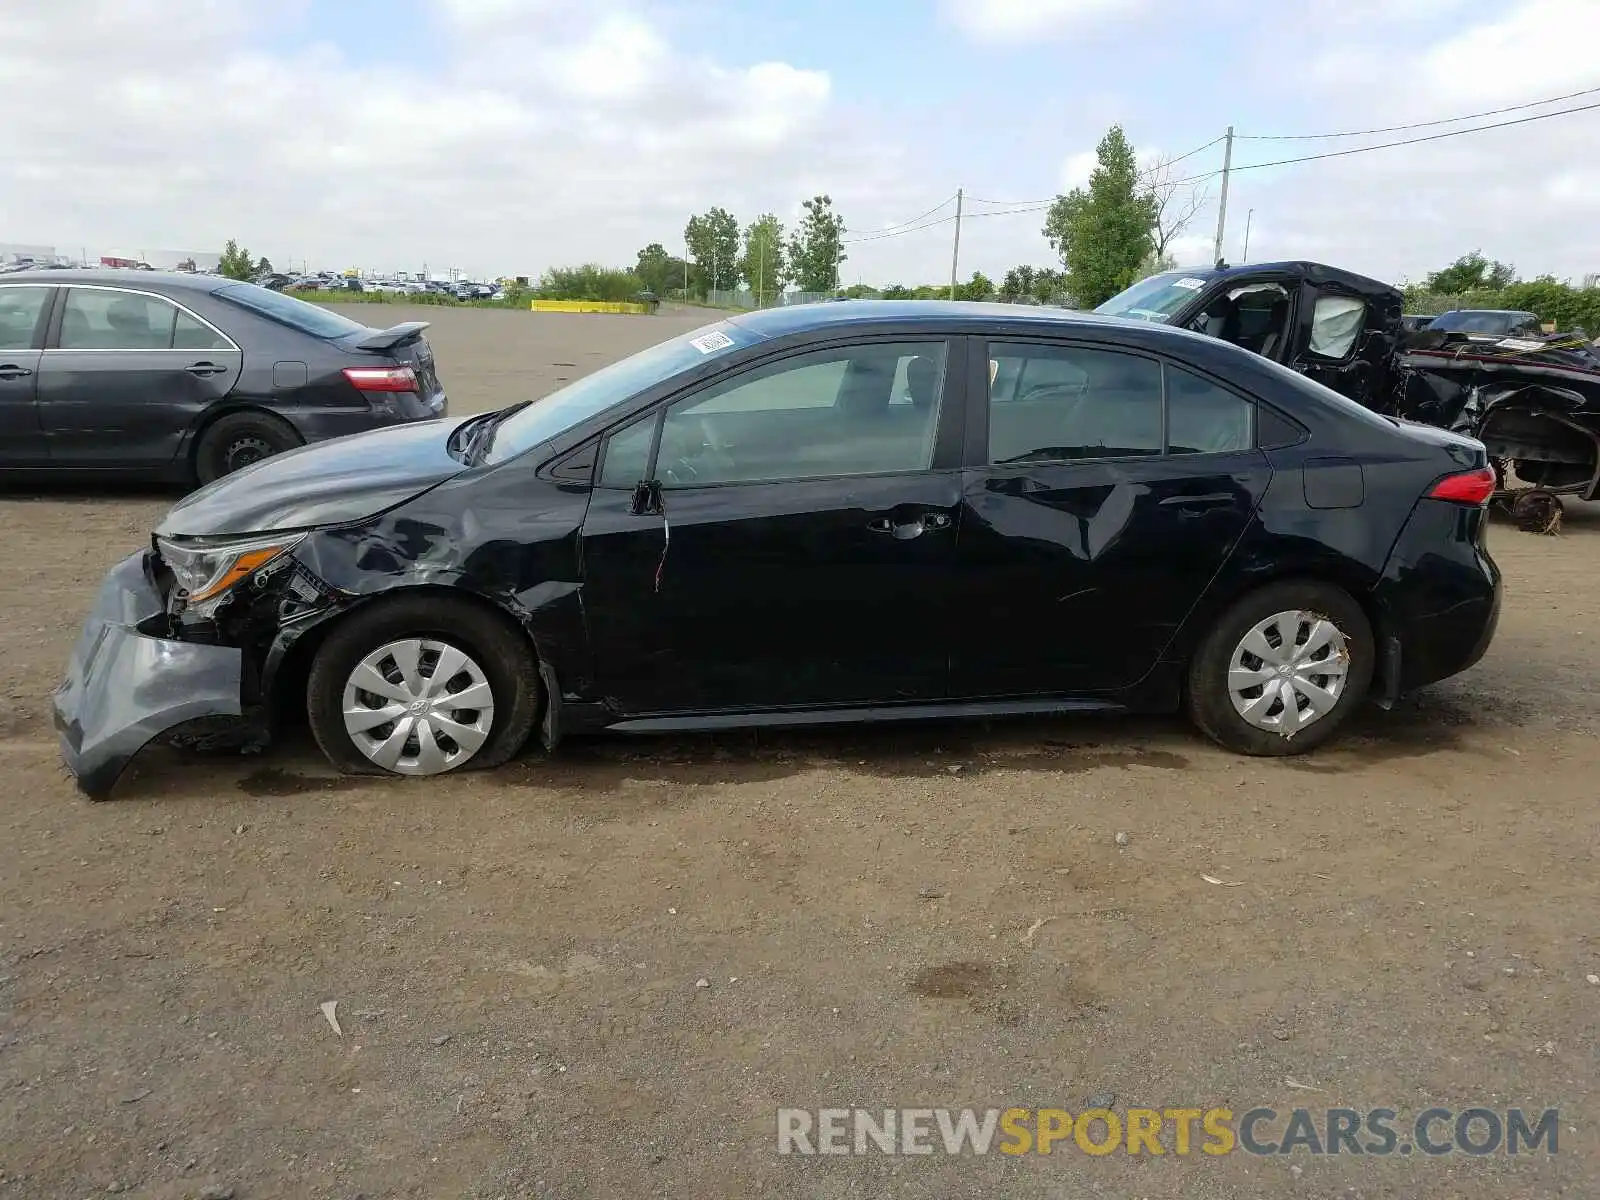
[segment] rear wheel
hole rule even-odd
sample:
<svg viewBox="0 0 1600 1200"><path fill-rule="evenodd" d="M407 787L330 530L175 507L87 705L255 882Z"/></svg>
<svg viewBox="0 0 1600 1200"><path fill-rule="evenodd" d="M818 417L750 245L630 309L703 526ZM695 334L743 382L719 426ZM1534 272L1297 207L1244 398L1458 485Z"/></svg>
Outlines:
<svg viewBox="0 0 1600 1200"><path fill-rule="evenodd" d="M1361 702L1370 686L1375 663L1374 637L1364 611L1345 591L1331 585L1308 581L1271 585L1244 597L1225 613L1206 637L1190 665L1186 703L1192 720L1204 733L1226 748L1253 755L1301 754L1327 741Z"/></svg>
<svg viewBox="0 0 1600 1200"><path fill-rule="evenodd" d="M204 430L195 449L195 475L202 485L272 455L302 445L301 440L292 427L280 418L261 412L239 412L222 417Z"/></svg>
<svg viewBox="0 0 1600 1200"><path fill-rule="evenodd" d="M306 684L308 722L320 747L335 766L349 773L431 776L456 770L495 767L509 760L526 742L538 714L538 664L525 638L505 622L471 604L433 595L383 601L336 628L318 649Z"/></svg>

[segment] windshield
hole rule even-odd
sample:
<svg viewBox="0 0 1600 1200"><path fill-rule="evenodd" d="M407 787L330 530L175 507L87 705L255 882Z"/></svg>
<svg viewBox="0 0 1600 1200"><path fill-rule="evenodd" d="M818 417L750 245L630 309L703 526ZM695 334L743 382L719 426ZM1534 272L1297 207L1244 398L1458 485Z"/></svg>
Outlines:
<svg viewBox="0 0 1600 1200"><path fill-rule="evenodd" d="M1205 275L1192 272L1176 271L1152 276L1140 281L1097 307L1094 311L1099 314L1126 317L1164 323L1206 286Z"/></svg>
<svg viewBox="0 0 1600 1200"><path fill-rule="evenodd" d="M761 340L757 336L731 323L724 322L706 326L649 348L580 379L509 416L494 433L481 461L492 464L509 459L636 395L702 363L716 359Z"/></svg>
<svg viewBox="0 0 1600 1200"><path fill-rule="evenodd" d="M329 310L285 294L252 284L240 282L220 287L214 295L313 336L332 339L366 331L368 327Z"/></svg>

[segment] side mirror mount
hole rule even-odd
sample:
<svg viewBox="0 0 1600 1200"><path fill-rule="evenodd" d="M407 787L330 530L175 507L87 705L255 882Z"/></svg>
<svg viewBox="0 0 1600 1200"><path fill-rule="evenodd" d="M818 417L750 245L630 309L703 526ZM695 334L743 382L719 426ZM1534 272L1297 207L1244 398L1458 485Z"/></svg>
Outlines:
<svg viewBox="0 0 1600 1200"><path fill-rule="evenodd" d="M639 516L656 514L663 511L660 482L656 480L641 480L634 488L630 502L629 511L631 515Z"/></svg>

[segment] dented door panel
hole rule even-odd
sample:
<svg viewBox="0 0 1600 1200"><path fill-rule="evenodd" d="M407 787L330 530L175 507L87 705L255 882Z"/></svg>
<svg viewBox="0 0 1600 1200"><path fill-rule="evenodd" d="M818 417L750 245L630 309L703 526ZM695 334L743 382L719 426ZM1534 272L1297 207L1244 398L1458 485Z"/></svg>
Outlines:
<svg viewBox="0 0 1600 1200"><path fill-rule="evenodd" d="M966 472L957 572L963 599L952 672L952 696L1102 692L1131 686L1148 673L1246 530L1273 473L1264 454L1253 450L1230 454L978 468Z"/></svg>

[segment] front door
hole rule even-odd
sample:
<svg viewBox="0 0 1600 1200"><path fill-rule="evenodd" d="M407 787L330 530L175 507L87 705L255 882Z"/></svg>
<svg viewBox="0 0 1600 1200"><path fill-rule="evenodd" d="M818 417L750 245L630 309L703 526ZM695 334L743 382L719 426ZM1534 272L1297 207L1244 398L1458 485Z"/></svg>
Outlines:
<svg viewBox="0 0 1600 1200"><path fill-rule="evenodd" d="M901 339L794 353L711 382L614 433L605 447L583 531L584 602L601 690L614 707L629 714L929 702L945 694L949 635L949 597L960 511L959 428L962 405L961 341Z"/></svg>
<svg viewBox="0 0 1600 1200"><path fill-rule="evenodd" d="M36 395L42 338L53 288L35 285L0 285L0 466L45 466L48 455L36 404Z"/></svg>
<svg viewBox="0 0 1600 1200"><path fill-rule="evenodd" d="M150 468L171 464L199 412L229 393L242 367L242 353L226 338L162 296L97 286L71 288L67 293L57 334L44 355L38 390L40 419L54 459L65 466Z"/></svg>
<svg viewBox="0 0 1600 1200"><path fill-rule="evenodd" d="M961 596L951 695L966 698L1107 692L1133 684L1148 673L1245 531L1272 475L1265 456L1254 446L1253 407L1246 398L1197 373L1138 354L1083 345L1020 340L988 342L991 381L986 448L965 472L963 527L956 572Z"/></svg>

